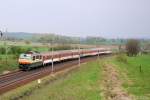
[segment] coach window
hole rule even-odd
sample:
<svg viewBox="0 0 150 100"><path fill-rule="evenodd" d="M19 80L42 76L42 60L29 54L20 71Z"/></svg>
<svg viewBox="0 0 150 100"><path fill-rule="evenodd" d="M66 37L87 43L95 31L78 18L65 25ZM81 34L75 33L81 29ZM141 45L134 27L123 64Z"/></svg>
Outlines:
<svg viewBox="0 0 150 100"><path fill-rule="evenodd" d="M35 56L33 56L33 60L35 60Z"/></svg>
<svg viewBox="0 0 150 100"><path fill-rule="evenodd" d="M40 54L40 59L42 59L42 56Z"/></svg>
<svg viewBox="0 0 150 100"><path fill-rule="evenodd" d="M39 59L39 55L38 56L37 54L36 59Z"/></svg>
<svg viewBox="0 0 150 100"><path fill-rule="evenodd" d="M43 60L45 60L45 56L43 56Z"/></svg>

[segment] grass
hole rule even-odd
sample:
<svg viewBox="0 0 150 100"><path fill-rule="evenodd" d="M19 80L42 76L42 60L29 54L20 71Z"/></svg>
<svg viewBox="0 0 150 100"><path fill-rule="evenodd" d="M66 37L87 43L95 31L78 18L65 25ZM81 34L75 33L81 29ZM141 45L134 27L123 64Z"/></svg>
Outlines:
<svg viewBox="0 0 150 100"><path fill-rule="evenodd" d="M150 73L150 55L139 55L136 57L126 57L127 61L127 62L118 61L116 58L113 58L112 63L114 63L120 71L120 75L121 74L125 73L127 75L128 79L128 81L124 81L124 84L123 85L126 90L130 93L136 96L143 96L150 99L150 77L149 79ZM141 65L141 70L140 68ZM126 77L121 77L124 78Z"/></svg>
<svg viewBox="0 0 150 100"><path fill-rule="evenodd" d="M74 70L67 74L61 75L60 75L59 79L54 80L56 81L46 82L48 84L42 84L44 85L40 87L42 88L31 88L36 86L35 84L37 83L33 82L32 83L25 86L21 87L22 89L15 90L10 93L3 94L5 95L1 97L1 100L6 99L6 100L13 99L18 96L21 97L21 94L23 94L22 100L101 100L100 93L101 93L100 88L101 72L101 68L98 62L96 61L92 62L89 62L85 64L81 64L81 67L78 68ZM28 91L29 94L26 96L27 95L23 95L27 93L24 91ZM33 92L30 92L31 91Z"/></svg>
<svg viewBox="0 0 150 100"><path fill-rule="evenodd" d="M35 81L30 84L28 84L15 90L11 91L7 93L2 96L1 100L10 100L10 99L14 100L18 97L23 100L100 100L104 97L100 95L102 93L101 86L102 78L101 67L103 64L103 62L107 62L107 63L115 65L114 67L118 69L120 76L121 80L123 80L123 86L126 91L130 94L135 96L137 100L149 100L150 98L150 87L149 82L150 84L150 77L149 79L150 73L150 65L149 58L150 60L150 55L141 55L134 57L128 57L124 55L122 55L118 57L117 56L109 57L105 59L98 61L89 62L85 64L83 64L79 67L76 69L66 74L64 74L54 78L54 81L48 81L51 79L47 77L45 82L41 81L44 82L38 88L37 81ZM141 70L140 72L140 67L138 66L141 66ZM121 57L121 60L117 60L120 59Z"/></svg>
<svg viewBox="0 0 150 100"><path fill-rule="evenodd" d="M99 76L100 69L98 65L99 64L93 63L89 63L87 64L82 66L81 69L74 73L72 73L67 76L66 77L54 82L55 83L50 84L39 90L37 90L30 96L25 98L28 100L32 100L33 98L37 100L64 100L62 99L67 100L100 100L100 93L99 89L101 88L98 88L99 86L98 80L100 79L100 74ZM36 95L39 94L38 96Z"/></svg>
<svg viewBox="0 0 150 100"><path fill-rule="evenodd" d="M5 55L0 55L0 74L4 72L5 71L9 71L18 69L18 61L16 60L18 60L15 55L8 55L7 57L7 61L6 63L6 59Z"/></svg>

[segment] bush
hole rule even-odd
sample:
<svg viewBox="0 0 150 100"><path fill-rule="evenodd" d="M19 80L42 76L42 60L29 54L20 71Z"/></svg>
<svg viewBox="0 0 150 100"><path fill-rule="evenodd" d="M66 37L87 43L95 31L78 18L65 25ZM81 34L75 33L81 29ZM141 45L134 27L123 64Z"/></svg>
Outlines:
<svg viewBox="0 0 150 100"><path fill-rule="evenodd" d="M26 39L25 44L27 44L27 45L31 44L31 42L27 40Z"/></svg>
<svg viewBox="0 0 150 100"><path fill-rule="evenodd" d="M0 61L3 59L1 55L0 57Z"/></svg>
<svg viewBox="0 0 150 100"><path fill-rule="evenodd" d="M0 47L0 54L5 54L5 48L4 47Z"/></svg>
<svg viewBox="0 0 150 100"><path fill-rule="evenodd" d="M127 55L130 56L135 56L139 53L140 49L140 45L139 41L134 39L131 39L127 41L126 47Z"/></svg>
<svg viewBox="0 0 150 100"><path fill-rule="evenodd" d="M117 61L125 63L127 63L127 59L126 55L122 54L120 54L116 56Z"/></svg>

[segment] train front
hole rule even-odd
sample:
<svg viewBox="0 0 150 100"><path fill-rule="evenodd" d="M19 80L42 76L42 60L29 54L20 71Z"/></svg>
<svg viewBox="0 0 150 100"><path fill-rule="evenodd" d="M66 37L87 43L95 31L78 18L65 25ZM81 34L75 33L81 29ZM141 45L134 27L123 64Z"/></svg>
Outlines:
<svg viewBox="0 0 150 100"><path fill-rule="evenodd" d="M19 68L22 70L26 70L30 69L30 65L32 64L32 55L30 54L26 54L22 53L24 54L20 54L18 62L19 62Z"/></svg>

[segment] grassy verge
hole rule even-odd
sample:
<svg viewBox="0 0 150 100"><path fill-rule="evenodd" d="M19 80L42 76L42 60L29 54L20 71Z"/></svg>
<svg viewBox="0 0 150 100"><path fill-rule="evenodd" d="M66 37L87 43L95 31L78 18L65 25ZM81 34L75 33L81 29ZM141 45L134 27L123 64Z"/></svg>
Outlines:
<svg viewBox="0 0 150 100"><path fill-rule="evenodd" d="M114 64L118 66L116 66L120 71L120 73L123 79L124 79L124 83L123 85L126 90L131 94L135 94L133 95L137 96L137 99L144 100L149 100L150 98L150 77L149 79L150 73L150 55L139 55L141 56L133 57L126 57L121 60L118 60L118 57L115 57L110 61ZM126 76L128 77L125 77ZM127 78L129 79L126 79Z"/></svg>
<svg viewBox="0 0 150 100"><path fill-rule="evenodd" d="M18 69L18 60L16 56L14 55L8 55L7 57L7 61L5 55L0 55L0 74L1 74L5 71L10 71Z"/></svg>
<svg viewBox="0 0 150 100"><path fill-rule="evenodd" d="M91 62L84 64L82 64L81 67L79 67L66 74L63 74L59 75L59 80L58 77L52 77L54 78L52 79L56 81L49 81L50 79L51 78L41 79L43 80L42 83L40 86L37 86L37 82L35 81L30 84L24 86L12 91L7 93L2 96L1 95L1 100L5 99L6 100L11 100L9 99L17 100L15 99L32 100L101 100L100 93L101 68L98 62L97 61ZM45 82L43 82L44 81L45 79Z"/></svg>
<svg viewBox="0 0 150 100"><path fill-rule="evenodd" d="M107 63L111 64L117 69L119 74L119 78L122 78L123 82L123 86L126 91L138 100L149 100L150 98L150 87L149 82L150 84L150 77L149 79L150 73L150 64L149 59L150 61L150 55L140 55L136 57L128 57L124 55L120 55L122 56L117 56L111 57L98 61L89 62L85 64L82 64L81 67L76 68L76 69L66 73L60 74L59 76L53 77L45 77L40 85L37 84L37 81L35 81L30 84L28 84L15 90L9 92L3 95L0 99L3 100L14 100L18 99L29 100L101 100L104 96L100 96L101 92L101 84L102 78L101 67L105 61L105 63Z"/></svg>

